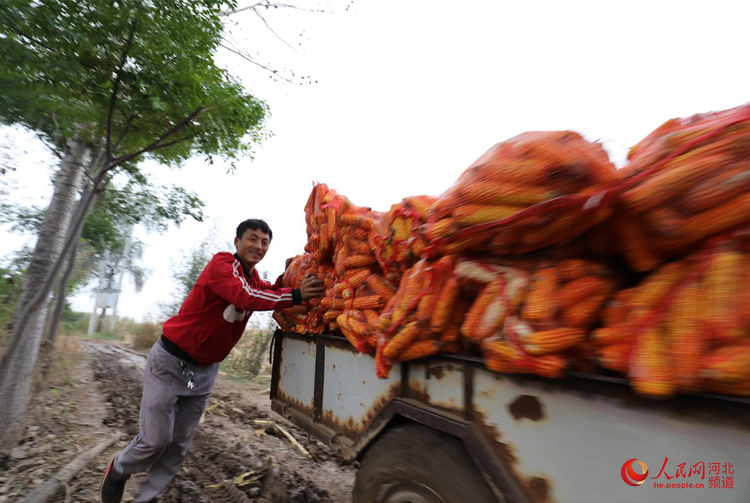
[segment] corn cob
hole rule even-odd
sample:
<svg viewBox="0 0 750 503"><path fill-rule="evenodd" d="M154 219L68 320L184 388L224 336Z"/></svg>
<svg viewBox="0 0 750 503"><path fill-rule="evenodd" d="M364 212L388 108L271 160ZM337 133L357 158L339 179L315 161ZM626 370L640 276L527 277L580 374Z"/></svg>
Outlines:
<svg viewBox="0 0 750 503"><path fill-rule="evenodd" d="M519 335L519 339L525 351L529 354L535 356L540 356L560 352L570 348L582 342L586 336L586 332L582 330L570 328L559 328L549 330L534 332L528 335Z"/></svg>
<svg viewBox="0 0 750 503"><path fill-rule="evenodd" d="M486 233L479 233L474 235L439 247L439 252L445 255L451 255L463 252L469 250L473 250L482 249L482 246L488 241L489 237Z"/></svg>
<svg viewBox="0 0 750 503"><path fill-rule="evenodd" d="M548 378L562 378L564 369L567 367L567 361L563 356L556 354L550 354L532 359L532 371L536 374Z"/></svg>
<svg viewBox="0 0 750 503"><path fill-rule="evenodd" d="M413 209L420 219L424 220L427 218L431 205L435 202L435 198L428 196L415 196L411 197L404 198L405 205Z"/></svg>
<svg viewBox="0 0 750 503"><path fill-rule="evenodd" d="M355 254L368 256L372 254L371 248L367 241L359 240L350 238L346 242L348 248L352 250Z"/></svg>
<svg viewBox="0 0 750 503"><path fill-rule="evenodd" d="M388 377L391 368L391 364L389 362L385 357L383 353L384 345L385 344L379 343L376 348L375 364L376 376L381 379L384 379Z"/></svg>
<svg viewBox="0 0 750 503"><path fill-rule="evenodd" d="M341 326L345 326L358 336L360 339L369 334L368 326L364 321L360 319L363 315L359 310L351 310L348 312L342 313L337 317L336 322Z"/></svg>
<svg viewBox="0 0 750 503"><path fill-rule="evenodd" d="M674 299L668 316L667 331L669 347L674 359L675 381L678 388L683 391L698 391L699 359L705 351L705 341L699 324L701 296L701 287L695 282L681 288Z"/></svg>
<svg viewBox="0 0 750 503"><path fill-rule="evenodd" d="M468 202L475 204L492 204L526 206L530 206L553 198L557 196L555 192L548 190L544 187L507 183L480 182L471 184L465 184L461 186L458 193L460 197Z"/></svg>
<svg viewBox="0 0 750 503"><path fill-rule="evenodd" d="M360 268L369 266L375 263L376 259L371 255L352 255L343 260L343 265L345 269L356 268Z"/></svg>
<svg viewBox="0 0 750 503"><path fill-rule="evenodd" d="M617 342L603 346L598 349L599 362L602 367L615 371L623 373L627 371L629 358L633 344L629 340L626 342Z"/></svg>
<svg viewBox="0 0 750 503"><path fill-rule="evenodd" d="M675 283L681 279L686 271L686 264L680 261L667 264L663 266L646 278L646 280L638 287L638 291L634 294L631 300L631 307L638 308L651 309L657 305L669 291Z"/></svg>
<svg viewBox="0 0 750 503"><path fill-rule="evenodd" d="M454 217L459 226L463 227L502 220L516 213L523 208L516 206L465 204L458 207L454 210Z"/></svg>
<svg viewBox="0 0 750 503"><path fill-rule="evenodd" d="M501 327L505 319L507 307L503 297L501 294L505 286L504 279L500 278L485 286L475 301L468 313L460 331L465 336L474 340L480 340L491 336Z"/></svg>
<svg viewBox="0 0 750 503"><path fill-rule="evenodd" d="M306 324L299 323L295 325L295 332L298 334L305 334L309 331Z"/></svg>
<svg viewBox="0 0 750 503"><path fill-rule="evenodd" d="M669 397L675 389L672 377L673 369L667 346L664 342L663 335L660 326L652 326L643 331L637 340L630 369L630 378L633 388L638 392L645 395L656 397Z"/></svg>
<svg viewBox="0 0 750 503"><path fill-rule="evenodd" d="M614 226L618 239L620 245L629 264L638 272L646 272L655 269L661 262L660 258L656 256L649 246L646 232L640 222L635 217L627 216L622 216L614 219Z"/></svg>
<svg viewBox="0 0 750 503"><path fill-rule="evenodd" d="M370 295L352 299L346 302L345 304L349 309L362 310L374 309L377 310L382 308L386 303L384 299L378 295Z"/></svg>
<svg viewBox="0 0 750 503"><path fill-rule="evenodd" d="M537 273L535 279L534 284L526 299L523 311L523 318L528 320L541 321L548 320L552 313L553 301L553 295L556 289L556 273L554 268L550 267L542 267Z"/></svg>
<svg viewBox="0 0 750 503"><path fill-rule="evenodd" d="M742 225L746 225L750 219L750 192L737 197L731 200L713 208L693 216L685 220L684 233L681 239L686 244L693 243L723 231L730 230Z"/></svg>
<svg viewBox="0 0 750 503"><path fill-rule="evenodd" d="M376 327L380 314L377 310L368 309L364 311L364 315L368 325L372 330Z"/></svg>
<svg viewBox="0 0 750 503"><path fill-rule="evenodd" d="M408 277L405 276L399 288L397 295L397 300L394 306L393 320L395 322L405 315L410 307L422 290L428 277L424 269L424 263L420 262L410 270Z"/></svg>
<svg viewBox="0 0 750 503"><path fill-rule="evenodd" d="M348 271L344 278L337 283L334 288L334 293L337 295L341 295L343 291L348 289L350 290L355 289L366 282L372 273L369 269L357 269L355 270Z"/></svg>
<svg viewBox="0 0 750 503"><path fill-rule="evenodd" d="M388 302L393 298L395 294L395 290L391 284L386 279L381 276L372 274L367 278L367 283L374 292Z"/></svg>
<svg viewBox="0 0 750 503"><path fill-rule="evenodd" d="M413 342L419 334L419 330L416 321L408 323L387 342L383 351L384 356L389 359L394 359L399 356L401 352Z"/></svg>
<svg viewBox="0 0 750 503"><path fill-rule="evenodd" d="M402 362L422 358L436 354L441 351L441 343L433 340L416 341L410 345L399 354L393 361Z"/></svg>
<svg viewBox="0 0 750 503"><path fill-rule="evenodd" d="M709 354L702 362L700 373L702 377L726 382L741 381L747 382L750 377L750 341L744 341L738 344L730 345L718 349Z"/></svg>
<svg viewBox="0 0 750 503"><path fill-rule="evenodd" d="M454 219L450 218L445 218L435 222L427 224L424 229L425 235L429 241L450 237L459 229Z"/></svg>
<svg viewBox="0 0 750 503"><path fill-rule="evenodd" d="M372 218L354 213L345 213L340 216L339 222L339 226L350 226L359 228L363 229L367 231L371 230L374 225L374 221Z"/></svg>
<svg viewBox="0 0 750 503"><path fill-rule="evenodd" d="M575 328L586 329L591 327L599 316L601 308L609 295L608 291L592 295L583 301L569 307L563 314L566 326Z"/></svg>
<svg viewBox="0 0 750 503"><path fill-rule="evenodd" d="M411 234L411 227L410 220L398 216L394 218L392 225L393 233L393 238L398 241L404 241L410 238Z"/></svg>
<svg viewBox="0 0 750 503"><path fill-rule="evenodd" d="M431 321L431 329L433 333L441 333L450 317L451 311L459 292L459 285L457 277L451 277L442 289L439 294Z"/></svg>
<svg viewBox="0 0 750 503"><path fill-rule="evenodd" d="M726 322L733 318L737 300L741 295L742 283L740 282L742 270L748 266L746 256L736 250L724 250L717 253L713 258L704 279L705 291L705 311L704 318L713 327L726 326Z"/></svg>
<svg viewBox="0 0 750 503"><path fill-rule="evenodd" d="M750 186L750 169L746 166L740 166L739 169L732 169L715 178L707 180L697 185L682 197L680 203L680 208L687 213L692 214L696 214L710 209L741 194L743 192L747 191Z"/></svg>
<svg viewBox="0 0 750 503"><path fill-rule="evenodd" d="M329 323L335 321L339 315L343 314L343 311L337 310L327 310L323 316L323 321L327 323Z"/></svg>
<svg viewBox="0 0 750 503"><path fill-rule="evenodd" d="M626 328L614 326L606 326L598 329L592 332L591 338L593 342L599 346L607 346L624 342L630 337L630 331Z"/></svg>
<svg viewBox="0 0 750 503"><path fill-rule="evenodd" d="M518 359L519 356L517 350L507 342L499 340L494 340L490 341L483 341L481 344L482 355L487 359L499 360L509 362Z"/></svg>
<svg viewBox="0 0 750 503"><path fill-rule="evenodd" d="M673 162L674 166L661 171L638 185L622 194L621 199L626 205L629 211L635 214L640 214L651 209L658 207L675 198L691 187L694 183L704 177L708 168L722 161L718 157L700 157L696 159L687 160L682 156Z"/></svg>
<svg viewBox="0 0 750 503"><path fill-rule="evenodd" d="M427 245L424 240L421 236L417 236L411 241L410 250L412 255L416 258L421 257Z"/></svg>
<svg viewBox="0 0 750 503"><path fill-rule="evenodd" d="M369 345L366 341L362 339L350 328L349 324L342 324L341 322L337 322L342 333L351 344L358 352L363 353L369 351Z"/></svg>
<svg viewBox="0 0 750 503"><path fill-rule="evenodd" d="M584 301L597 293L601 293L611 288L610 282L602 278L590 276L585 276L574 280L570 281L559 289L555 296L556 303L558 308L563 311L571 307Z"/></svg>

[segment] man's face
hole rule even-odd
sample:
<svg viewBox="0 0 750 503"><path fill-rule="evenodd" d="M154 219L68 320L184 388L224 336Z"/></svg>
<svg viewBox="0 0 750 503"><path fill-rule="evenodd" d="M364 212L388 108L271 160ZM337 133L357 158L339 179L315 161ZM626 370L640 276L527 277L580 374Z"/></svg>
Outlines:
<svg viewBox="0 0 750 503"><path fill-rule="evenodd" d="M254 266L263 259L270 245L270 239L269 235L260 230L247 229L244 233L241 239L235 237L235 244L237 252L239 256L246 266L250 267Z"/></svg>

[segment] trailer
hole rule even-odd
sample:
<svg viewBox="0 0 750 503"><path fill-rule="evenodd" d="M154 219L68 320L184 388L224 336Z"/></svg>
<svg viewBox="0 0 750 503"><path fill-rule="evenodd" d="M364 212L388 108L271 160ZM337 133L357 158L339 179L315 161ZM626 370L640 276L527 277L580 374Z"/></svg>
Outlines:
<svg viewBox="0 0 750 503"><path fill-rule="evenodd" d="M575 373L556 380L530 375L499 374L486 370L480 358L456 355L441 355L394 365L387 380L376 378L374 356L356 352L344 337L323 334L312 337L279 331L274 336L271 392L272 409L333 450L343 460L360 463L352 495L354 503L515 503L538 502L581 503L628 502L750 502L750 400L714 395L683 395L667 400L655 400L633 394L626 379Z"/></svg>

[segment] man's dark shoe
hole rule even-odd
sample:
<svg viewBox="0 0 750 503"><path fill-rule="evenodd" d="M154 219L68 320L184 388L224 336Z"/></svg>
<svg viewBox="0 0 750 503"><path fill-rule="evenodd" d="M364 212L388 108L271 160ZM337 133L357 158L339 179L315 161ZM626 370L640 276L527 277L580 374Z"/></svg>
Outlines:
<svg viewBox="0 0 750 503"><path fill-rule="evenodd" d="M117 473L113 466L114 456L108 464L100 486L99 497L101 503L121 503L126 482L129 477Z"/></svg>

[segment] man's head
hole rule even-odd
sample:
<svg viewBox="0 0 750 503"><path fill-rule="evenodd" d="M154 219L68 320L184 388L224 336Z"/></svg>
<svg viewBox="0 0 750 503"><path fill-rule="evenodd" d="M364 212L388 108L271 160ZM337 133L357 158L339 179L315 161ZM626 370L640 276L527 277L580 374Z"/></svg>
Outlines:
<svg viewBox="0 0 750 503"><path fill-rule="evenodd" d="M248 219L238 225L234 242L237 253L246 267L252 268L263 259L269 247L272 237L272 231L265 221L258 219Z"/></svg>

